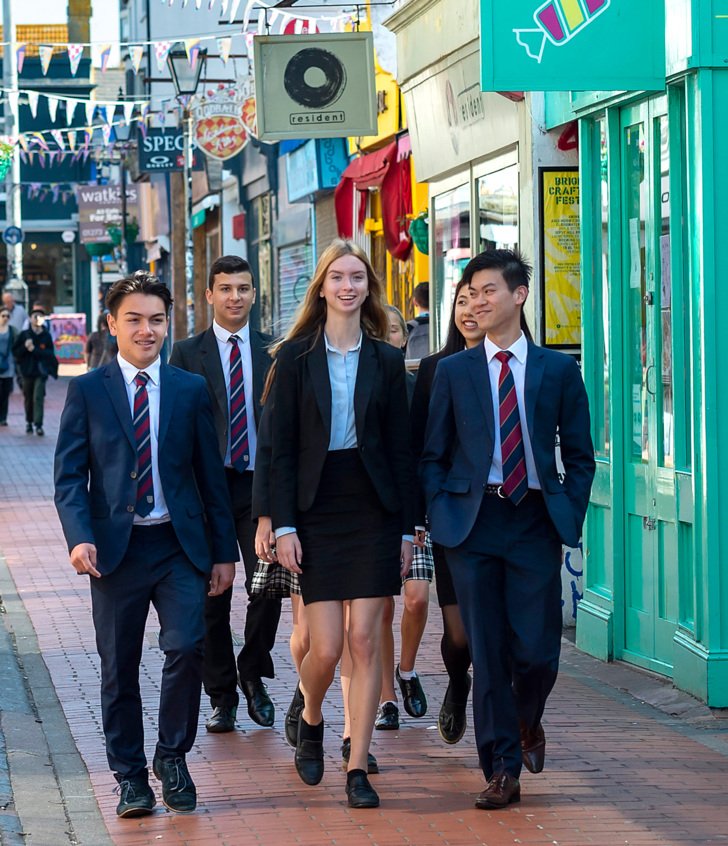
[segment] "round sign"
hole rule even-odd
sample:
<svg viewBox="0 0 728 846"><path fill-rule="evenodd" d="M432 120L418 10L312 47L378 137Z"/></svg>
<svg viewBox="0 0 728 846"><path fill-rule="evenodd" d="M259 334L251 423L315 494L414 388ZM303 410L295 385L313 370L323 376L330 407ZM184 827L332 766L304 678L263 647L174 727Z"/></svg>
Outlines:
<svg viewBox="0 0 728 846"><path fill-rule="evenodd" d="M61 238L64 243L69 244L73 243L75 241L76 235L75 231L71 230L64 230L61 234Z"/></svg>
<svg viewBox="0 0 728 846"><path fill-rule="evenodd" d="M8 226L3 230L2 237L4 242L9 245L16 245L23 242L24 236L22 230L18 227L14 226Z"/></svg>

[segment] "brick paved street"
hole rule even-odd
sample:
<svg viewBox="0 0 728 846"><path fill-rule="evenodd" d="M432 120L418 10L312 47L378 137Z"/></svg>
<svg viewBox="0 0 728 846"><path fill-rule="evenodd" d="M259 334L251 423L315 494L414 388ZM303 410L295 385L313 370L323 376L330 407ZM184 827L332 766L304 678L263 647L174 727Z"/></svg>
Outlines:
<svg viewBox="0 0 728 846"><path fill-rule="evenodd" d="M197 814L178 817L159 808L153 817L122 821L115 817L116 798L104 755L99 706L99 679L86 580L77 576L70 566L52 501L52 455L67 379L49 385L46 438L25 435L18 392L13 394L9 428L0 430L0 549L37 636L37 642L111 838L118 846L177 845L275 846L279 844L412 846L554 844L558 846L728 843L728 720L673 692L668 685L624 667L598 664L565 643L563 669L546 715L548 764L543 776L523 775L523 802L506 811L489 813L474 810L473 797L482 787L470 726L461 744L449 748L441 742L434 724L446 684L439 653L440 619L435 602L418 665L430 703L428 715L419 721L405 718L399 733L375 733L373 750L380 761L381 775L373 777L383 804L375 811L352 811L346 807L339 749L343 719L337 685L326 703L326 774L319 788L308 788L298 780L282 730L282 719L295 683L287 642L291 614L285 609L275 656L278 676L269 686L278 711L275 729L256 728L241 708L238 732L233 735L207 735L202 724L210 709L204 700L198 741L188 761L200 795ZM156 643L154 619L150 619L142 672L149 753L153 746L162 655ZM76 842L97 846L72 834L82 798L62 791L67 825L51 837L34 832L33 815L23 814L24 843L54 846ZM238 596L232 621L236 634L243 631L244 605ZM0 815L0 828L11 802L0 765L0 799L7 806ZM659 709L639 700L658 699ZM638 699L625 691L638 688ZM32 789L19 780L18 790ZM48 737L53 757L54 737Z"/></svg>

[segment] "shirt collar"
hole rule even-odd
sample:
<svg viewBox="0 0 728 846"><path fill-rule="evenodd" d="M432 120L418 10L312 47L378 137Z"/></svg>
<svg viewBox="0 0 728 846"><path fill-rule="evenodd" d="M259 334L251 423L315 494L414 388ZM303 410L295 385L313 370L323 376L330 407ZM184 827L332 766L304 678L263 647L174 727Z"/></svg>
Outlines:
<svg viewBox="0 0 728 846"><path fill-rule="evenodd" d="M324 331L324 337L325 347L327 352L332 352L342 354L340 350L330 344L330 343ZM360 334L358 341L356 345L347 351L350 352L360 351L363 337L363 333Z"/></svg>
<svg viewBox="0 0 728 846"><path fill-rule="evenodd" d="M507 351L511 352L512 356L521 364L525 364L527 356L528 346L528 341L522 331L520 337L509 347ZM484 343L487 360L490 363L497 353L503 351L486 336Z"/></svg>
<svg viewBox="0 0 728 846"><path fill-rule="evenodd" d="M130 385L140 371L140 369L128 362L118 352L117 360L125 382ZM151 364L142 369L148 375L149 379L155 386L159 384L160 378L161 360L159 356Z"/></svg>
<svg viewBox="0 0 728 846"><path fill-rule="evenodd" d="M213 332L219 341L224 344L228 344L231 336L235 334L243 344L249 343L250 333L250 329L249 322L244 325L241 329L234 333L222 327L217 321L213 320L212 325Z"/></svg>

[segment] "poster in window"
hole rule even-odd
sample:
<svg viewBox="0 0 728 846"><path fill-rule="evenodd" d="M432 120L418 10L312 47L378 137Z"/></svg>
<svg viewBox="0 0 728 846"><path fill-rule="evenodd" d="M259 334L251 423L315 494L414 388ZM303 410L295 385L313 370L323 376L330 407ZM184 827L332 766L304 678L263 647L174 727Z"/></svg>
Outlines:
<svg viewBox="0 0 728 846"><path fill-rule="evenodd" d="M557 347L575 347L581 344L581 292L579 204L580 190L578 169L574 168L541 169L541 249L543 320L545 345Z"/></svg>

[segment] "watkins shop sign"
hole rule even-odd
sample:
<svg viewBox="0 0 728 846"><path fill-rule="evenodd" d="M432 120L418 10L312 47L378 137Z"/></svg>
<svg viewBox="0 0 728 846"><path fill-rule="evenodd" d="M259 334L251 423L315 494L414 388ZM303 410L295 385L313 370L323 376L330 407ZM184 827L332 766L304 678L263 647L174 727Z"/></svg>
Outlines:
<svg viewBox="0 0 728 846"><path fill-rule="evenodd" d="M239 153L248 142L249 134L255 132L255 99L247 85L230 87L220 84L215 88L209 88L204 91L203 97L194 111L195 123L195 130L194 134L197 146L208 156L221 160L229 159Z"/></svg>

